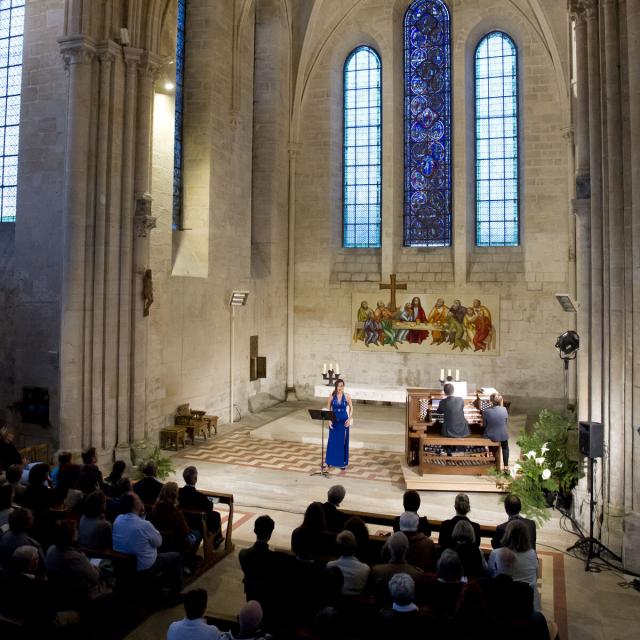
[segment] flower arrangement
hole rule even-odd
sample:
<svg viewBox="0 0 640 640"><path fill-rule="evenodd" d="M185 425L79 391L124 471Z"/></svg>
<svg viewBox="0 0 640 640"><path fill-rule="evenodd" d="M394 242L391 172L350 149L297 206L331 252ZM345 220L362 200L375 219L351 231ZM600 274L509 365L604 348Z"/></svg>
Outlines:
<svg viewBox="0 0 640 640"><path fill-rule="evenodd" d="M163 480L167 478L171 473L176 472L172 464L171 458L163 454L161 449L156 445L148 458L141 461L134 469L133 475L135 480L139 480L144 476L143 469L146 464L152 461L156 463L157 469L157 475L158 479Z"/></svg>

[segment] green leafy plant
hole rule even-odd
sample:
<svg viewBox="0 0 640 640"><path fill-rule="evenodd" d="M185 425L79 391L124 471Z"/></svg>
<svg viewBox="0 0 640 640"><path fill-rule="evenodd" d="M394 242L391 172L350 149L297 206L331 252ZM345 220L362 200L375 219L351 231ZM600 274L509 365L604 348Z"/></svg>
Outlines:
<svg viewBox="0 0 640 640"><path fill-rule="evenodd" d="M148 458L141 461L135 468L134 479L141 479L143 476L143 469L148 462L154 462L157 467L157 478L164 481L170 474L175 472L175 468L173 467L171 458L163 454L163 453L159 446L155 446L152 453Z"/></svg>

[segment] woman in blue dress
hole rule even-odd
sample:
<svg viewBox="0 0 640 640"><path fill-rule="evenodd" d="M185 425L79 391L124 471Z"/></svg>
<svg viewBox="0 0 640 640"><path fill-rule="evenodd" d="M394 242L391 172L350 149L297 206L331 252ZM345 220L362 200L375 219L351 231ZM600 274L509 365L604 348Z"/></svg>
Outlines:
<svg viewBox="0 0 640 640"><path fill-rule="evenodd" d="M352 424L353 418L353 407L351 398L348 394L344 392L344 381L338 378L335 383L335 387L328 399L327 408L335 413L336 419L329 427L329 434L326 455L326 463L328 467L339 467L344 470L348 464L349 434L349 429Z"/></svg>

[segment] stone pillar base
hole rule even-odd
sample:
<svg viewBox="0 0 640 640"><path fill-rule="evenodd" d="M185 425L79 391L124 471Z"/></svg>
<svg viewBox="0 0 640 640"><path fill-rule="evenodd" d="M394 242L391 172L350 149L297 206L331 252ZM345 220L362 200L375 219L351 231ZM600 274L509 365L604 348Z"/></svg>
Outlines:
<svg viewBox="0 0 640 640"><path fill-rule="evenodd" d="M295 387L288 387L286 388L285 397L286 401L298 401L299 399L297 396Z"/></svg>
<svg viewBox="0 0 640 640"><path fill-rule="evenodd" d="M129 468L133 465L132 452L130 443L125 442L117 444L114 450L114 456L115 460L120 460L124 461Z"/></svg>
<svg viewBox="0 0 640 640"><path fill-rule="evenodd" d="M149 458L154 450L155 444L145 438L144 440L134 442L131 444L131 448L133 459L133 463L137 465L142 461Z"/></svg>

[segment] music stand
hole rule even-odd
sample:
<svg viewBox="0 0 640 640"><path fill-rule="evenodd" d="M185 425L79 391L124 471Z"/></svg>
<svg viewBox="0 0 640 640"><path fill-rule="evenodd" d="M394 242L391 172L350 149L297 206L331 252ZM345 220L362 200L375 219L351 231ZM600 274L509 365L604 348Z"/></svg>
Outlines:
<svg viewBox="0 0 640 640"><path fill-rule="evenodd" d="M326 409L309 409L308 412L311 418L315 420L322 420L321 443L321 461L320 470L309 474L312 476L319 475L327 477L331 474L325 469L324 448L324 421L328 419L331 423L336 421L336 417L333 411Z"/></svg>

